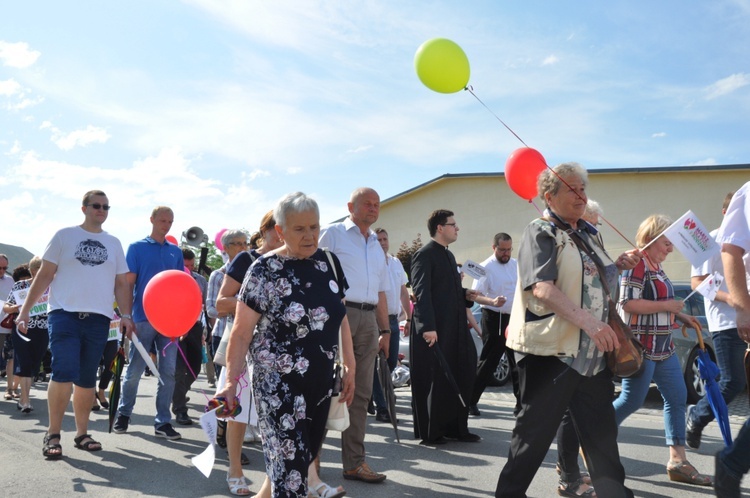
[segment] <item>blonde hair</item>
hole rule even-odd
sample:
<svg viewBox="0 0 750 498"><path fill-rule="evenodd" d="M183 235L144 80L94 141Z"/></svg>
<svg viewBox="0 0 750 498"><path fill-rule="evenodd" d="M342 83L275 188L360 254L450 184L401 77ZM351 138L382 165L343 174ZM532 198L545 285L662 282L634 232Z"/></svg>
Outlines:
<svg viewBox="0 0 750 498"><path fill-rule="evenodd" d="M640 225L636 234L636 244L640 249L656 238L672 223L671 219L667 216L662 214L654 214L645 219Z"/></svg>
<svg viewBox="0 0 750 498"><path fill-rule="evenodd" d="M38 256L34 256L29 262L29 269L32 270L36 271L40 269L42 264L42 258Z"/></svg>

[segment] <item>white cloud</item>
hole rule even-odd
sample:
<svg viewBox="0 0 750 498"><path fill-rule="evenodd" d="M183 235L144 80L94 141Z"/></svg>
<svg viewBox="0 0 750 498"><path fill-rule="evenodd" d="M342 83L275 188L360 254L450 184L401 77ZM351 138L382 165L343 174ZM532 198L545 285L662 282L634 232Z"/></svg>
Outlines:
<svg viewBox="0 0 750 498"><path fill-rule="evenodd" d="M28 44L24 42L11 43L0 40L0 61L6 66L18 68L25 68L34 64L41 54L40 52L30 49Z"/></svg>
<svg viewBox="0 0 750 498"><path fill-rule="evenodd" d="M53 135L52 140L59 148L66 151L78 146L84 147L92 143L106 143L112 137L105 129L89 125L86 129L73 131L67 134Z"/></svg>
<svg viewBox="0 0 750 498"><path fill-rule="evenodd" d="M12 79L0 81L0 95L11 96L21 91L21 85L16 81Z"/></svg>
<svg viewBox="0 0 750 498"><path fill-rule="evenodd" d="M0 96L8 97L7 103L3 104L2 107L9 110L20 110L41 103L44 99L40 97L33 98L28 96L31 91L22 87L20 83L11 78L11 79L0 81Z"/></svg>
<svg viewBox="0 0 750 498"><path fill-rule="evenodd" d="M543 60L542 65L545 66L549 65L553 65L559 62L559 61L558 57L554 55L550 55Z"/></svg>
<svg viewBox="0 0 750 498"><path fill-rule="evenodd" d="M650 136L653 138L662 138L667 136L667 133L665 132L656 132L658 133L654 133Z"/></svg>
<svg viewBox="0 0 750 498"><path fill-rule="evenodd" d="M750 76L744 73L737 73L716 82L706 88L706 99L710 100L732 93L738 89L750 84Z"/></svg>
<svg viewBox="0 0 750 498"><path fill-rule="evenodd" d="M303 170L301 167L289 167L288 169L287 167L286 173L289 175L295 175L299 174L304 171Z"/></svg>

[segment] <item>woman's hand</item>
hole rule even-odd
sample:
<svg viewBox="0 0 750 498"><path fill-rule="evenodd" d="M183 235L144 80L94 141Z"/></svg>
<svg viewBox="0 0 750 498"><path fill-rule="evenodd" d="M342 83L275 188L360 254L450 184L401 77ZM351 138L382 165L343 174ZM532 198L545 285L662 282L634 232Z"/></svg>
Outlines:
<svg viewBox="0 0 750 498"><path fill-rule="evenodd" d="M629 270L634 268L640 261L642 257L640 250L636 249L632 249L623 253L619 256L615 262L616 267L621 271Z"/></svg>
<svg viewBox="0 0 750 498"><path fill-rule="evenodd" d="M676 317L676 319L682 322L686 326L694 329L702 333L702 327L699 321L696 317L690 315L679 313Z"/></svg>
<svg viewBox="0 0 750 498"><path fill-rule="evenodd" d="M589 336L596 346L599 351L604 352L608 352L612 351L619 346L619 341L616 334L612 328L606 322L597 321L592 328L583 328L584 332Z"/></svg>
<svg viewBox="0 0 750 498"><path fill-rule="evenodd" d="M354 399L355 385L355 366L348 366L344 365L342 379L342 388L337 400L333 398L332 402L346 402L349 407Z"/></svg>
<svg viewBox="0 0 750 498"><path fill-rule="evenodd" d="M680 314L683 308L684 304L682 300L673 299L675 300L662 301L664 311L675 314L675 315Z"/></svg>

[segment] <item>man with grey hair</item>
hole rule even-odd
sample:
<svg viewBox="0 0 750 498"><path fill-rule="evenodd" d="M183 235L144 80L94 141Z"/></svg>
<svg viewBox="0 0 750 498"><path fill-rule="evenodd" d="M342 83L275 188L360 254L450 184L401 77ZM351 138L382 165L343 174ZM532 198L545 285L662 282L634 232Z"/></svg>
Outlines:
<svg viewBox="0 0 750 498"><path fill-rule="evenodd" d="M379 350L383 350L388 357L391 330L389 325L386 293L391 285L383 252L375 233L369 228L379 219L380 199L376 191L370 188L359 188L353 191L347 205L350 215L343 221L321 229L319 246L330 250L339 258L350 287L346 292L347 317L350 325L356 362L355 391L354 399L349 408L350 427L342 432L342 458L344 478L378 484L386 479L386 475L374 472L366 462L364 442L367 422L367 407L372 393L374 364Z"/></svg>

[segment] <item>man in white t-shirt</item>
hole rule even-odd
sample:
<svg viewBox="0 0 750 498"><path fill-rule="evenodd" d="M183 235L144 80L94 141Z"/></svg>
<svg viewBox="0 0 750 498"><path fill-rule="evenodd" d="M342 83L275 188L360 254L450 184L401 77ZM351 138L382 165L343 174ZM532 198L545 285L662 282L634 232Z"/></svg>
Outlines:
<svg viewBox="0 0 750 498"><path fill-rule="evenodd" d="M727 284L723 282L713 301L704 298L707 320L721 373L719 384L722 396L727 404L745 389L746 383L744 363L746 344L738 335L735 312L731 305ZM686 421L686 443L690 448L699 449L702 431L715 417L709 403L708 396L704 396L696 405L688 407ZM724 275L721 253L710 258L699 268L692 268L691 285L693 289L715 272ZM730 192L726 197L722 209L722 215L726 213L734 192ZM716 238L719 229L715 229L710 235ZM750 256L747 252L743 257L747 261Z"/></svg>
<svg viewBox="0 0 750 498"><path fill-rule="evenodd" d="M731 302L736 312L736 321L739 338L750 344L750 268L745 257L750 251L750 181L741 187L734 195L723 220L716 239L722 246L722 261ZM732 445L725 448L716 455L715 462L716 466L714 484L716 495L722 498L741 498L740 486L742 478L750 469L750 417L740 430Z"/></svg>
<svg viewBox="0 0 750 498"><path fill-rule="evenodd" d="M101 190L91 190L84 195L81 209L85 217L82 225L61 229L55 234L45 250L41 268L34 279L17 320L17 328L20 333L26 333L30 310L49 286L48 317L52 370L48 391L49 426L44 439L43 454L48 459L62 458L60 431L64 414L72 395L77 434L74 441L77 448L87 451L99 451L103 447L87 433L88 422L95 395L97 369L107 341L115 299L122 314L121 324L128 338L135 329L131 316L132 296L126 276L128 269L120 240L102 230L110 208L107 196Z"/></svg>
<svg viewBox="0 0 750 498"><path fill-rule="evenodd" d="M474 281L473 288L481 293L474 300L481 305L482 311L481 323L483 346L477 366L477 372L472 397L470 401L469 412L476 417L480 415L477 404L482 394L493 375L505 351L505 329L509 322L518 276L518 269L517 260L511 257L512 251L512 238L506 233L501 232L494 235L492 247L494 253L481 264L486 269L486 276Z"/></svg>

